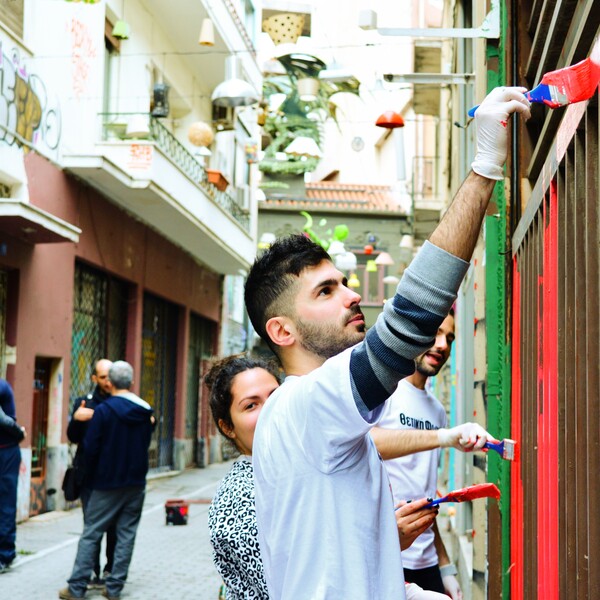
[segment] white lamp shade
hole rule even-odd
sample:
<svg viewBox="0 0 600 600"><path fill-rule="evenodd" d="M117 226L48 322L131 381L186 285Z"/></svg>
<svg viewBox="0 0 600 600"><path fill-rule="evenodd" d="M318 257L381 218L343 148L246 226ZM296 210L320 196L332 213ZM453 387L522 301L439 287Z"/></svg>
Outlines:
<svg viewBox="0 0 600 600"><path fill-rule="evenodd" d="M322 153L314 139L304 136L298 136L285 148L285 153L296 156L302 156L318 158L323 157Z"/></svg>
<svg viewBox="0 0 600 600"><path fill-rule="evenodd" d="M250 83L238 77L239 59L237 56L229 56L226 60L225 71L226 69L226 77L225 81L218 85L213 92L211 99L214 104L218 106L232 107L247 106L257 103L259 100L259 95Z"/></svg>
<svg viewBox="0 0 600 600"><path fill-rule="evenodd" d="M198 44L205 46L214 46L215 42L214 37L214 29L212 20L209 18L204 18L202 21Z"/></svg>
<svg viewBox="0 0 600 600"><path fill-rule="evenodd" d="M256 188L256 193L255 195L257 202L262 202L266 201L266 195L264 191L262 189L258 188L257 190Z"/></svg>
<svg viewBox="0 0 600 600"><path fill-rule="evenodd" d="M404 234L401 238L399 245L399 247L403 249L412 250L413 248L414 243L414 239L412 235L408 234Z"/></svg>
<svg viewBox="0 0 600 600"><path fill-rule="evenodd" d="M382 280L384 284L396 285L399 283L400 279L396 276L392 275L385 276Z"/></svg>
<svg viewBox="0 0 600 600"><path fill-rule="evenodd" d="M141 114L137 114L131 116L128 122L126 130L126 137L131 138L147 138L150 134L149 124L147 116Z"/></svg>
<svg viewBox="0 0 600 600"><path fill-rule="evenodd" d="M377 257L374 262L378 265L388 266L394 264L394 261L389 253L385 252L381 252Z"/></svg>
<svg viewBox="0 0 600 600"><path fill-rule="evenodd" d="M267 249L275 242L276 238L275 234L270 232L266 232L261 235L258 244L258 249Z"/></svg>
<svg viewBox="0 0 600 600"><path fill-rule="evenodd" d="M344 252L343 254L339 254L335 256L334 263L337 269L341 271L352 271L356 269L357 263L357 257L351 252Z"/></svg>
<svg viewBox="0 0 600 600"><path fill-rule="evenodd" d="M316 100L319 92L319 81L314 78L302 78L297 81L297 89L299 96L300 100L309 102Z"/></svg>
<svg viewBox="0 0 600 600"><path fill-rule="evenodd" d="M335 240L331 242L327 251L332 258L337 256L346 252L345 248L344 243L338 240Z"/></svg>

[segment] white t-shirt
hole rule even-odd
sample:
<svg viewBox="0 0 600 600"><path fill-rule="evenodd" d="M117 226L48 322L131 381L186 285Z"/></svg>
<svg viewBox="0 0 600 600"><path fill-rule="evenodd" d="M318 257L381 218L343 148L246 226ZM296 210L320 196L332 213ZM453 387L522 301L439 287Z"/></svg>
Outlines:
<svg viewBox="0 0 600 600"><path fill-rule="evenodd" d="M363 418L357 408L352 394L349 370L350 348L303 377L289 377L271 396L261 411L256 430L253 445L256 492L256 506L259 540L270 597L275 600L404 600L405 594L398 535L388 477L372 440L368 434L381 412L380 407Z"/></svg>
<svg viewBox="0 0 600 600"><path fill-rule="evenodd" d="M397 389L385 405L383 414L378 424L379 427L390 429L413 429L436 430L446 426L447 419L445 409L437 399L425 390L420 390L404 379L399 382ZM436 498L437 480L437 471L441 449L435 449L385 461L392 487L395 505L402 500L414 500L426 497ZM402 560L404 567L411 569L420 569L438 565L438 558L434 543L434 534L431 528L418 537L409 548L402 552Z"/></svg>

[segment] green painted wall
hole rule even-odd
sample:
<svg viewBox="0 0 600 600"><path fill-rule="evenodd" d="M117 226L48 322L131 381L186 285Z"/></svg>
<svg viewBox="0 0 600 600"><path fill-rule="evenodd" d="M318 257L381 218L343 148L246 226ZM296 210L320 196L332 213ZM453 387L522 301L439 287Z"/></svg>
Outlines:
<svg viewBox="0 0 600 600"><path fill-rule="evenodd" d="M501 438L510 437L511 354L510 348L507 309L509 298L510 256L510 243L507 199L503 182L497 182L492 201L496 203L497 211L495 215L486 217L486 309L488 364L487 399L488 409L488 429ZM502 556L502 598L510 599L510 463L491 452L488 459L488 481L496 482L502 493L500 504ZM501 3L502 16L500 41L496 46L492 40L487 43L487 62L492 67L488 72L488 91L499 85L506 85L506 47L508 24L505 4Z"/></svg>

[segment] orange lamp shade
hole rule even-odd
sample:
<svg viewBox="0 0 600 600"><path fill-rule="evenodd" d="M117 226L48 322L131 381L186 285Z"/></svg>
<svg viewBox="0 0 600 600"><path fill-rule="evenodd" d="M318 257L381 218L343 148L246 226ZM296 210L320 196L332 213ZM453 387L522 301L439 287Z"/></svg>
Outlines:
<svg viewBox="0 0 600 600"><path fill-rule="evenodd" d="M386 111L378 117L375 125L383 128L392 129L404 126L404 121L402 117L399 113L392 111Z"/></svg>

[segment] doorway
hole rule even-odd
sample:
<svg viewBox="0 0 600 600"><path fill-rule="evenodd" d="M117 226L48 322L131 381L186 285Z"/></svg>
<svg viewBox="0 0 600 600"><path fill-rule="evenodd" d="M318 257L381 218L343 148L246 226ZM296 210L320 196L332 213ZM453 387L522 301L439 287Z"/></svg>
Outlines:
<svg viewBox="0 0 600 600"><path fill-rule="evenodd" d="M52 358L35 357L35 365L33 387L33 414L31 434L32 457L31 462L30 517L47 511L46 461L47 455L48 412L50 383L52 364Z"/></svg>

